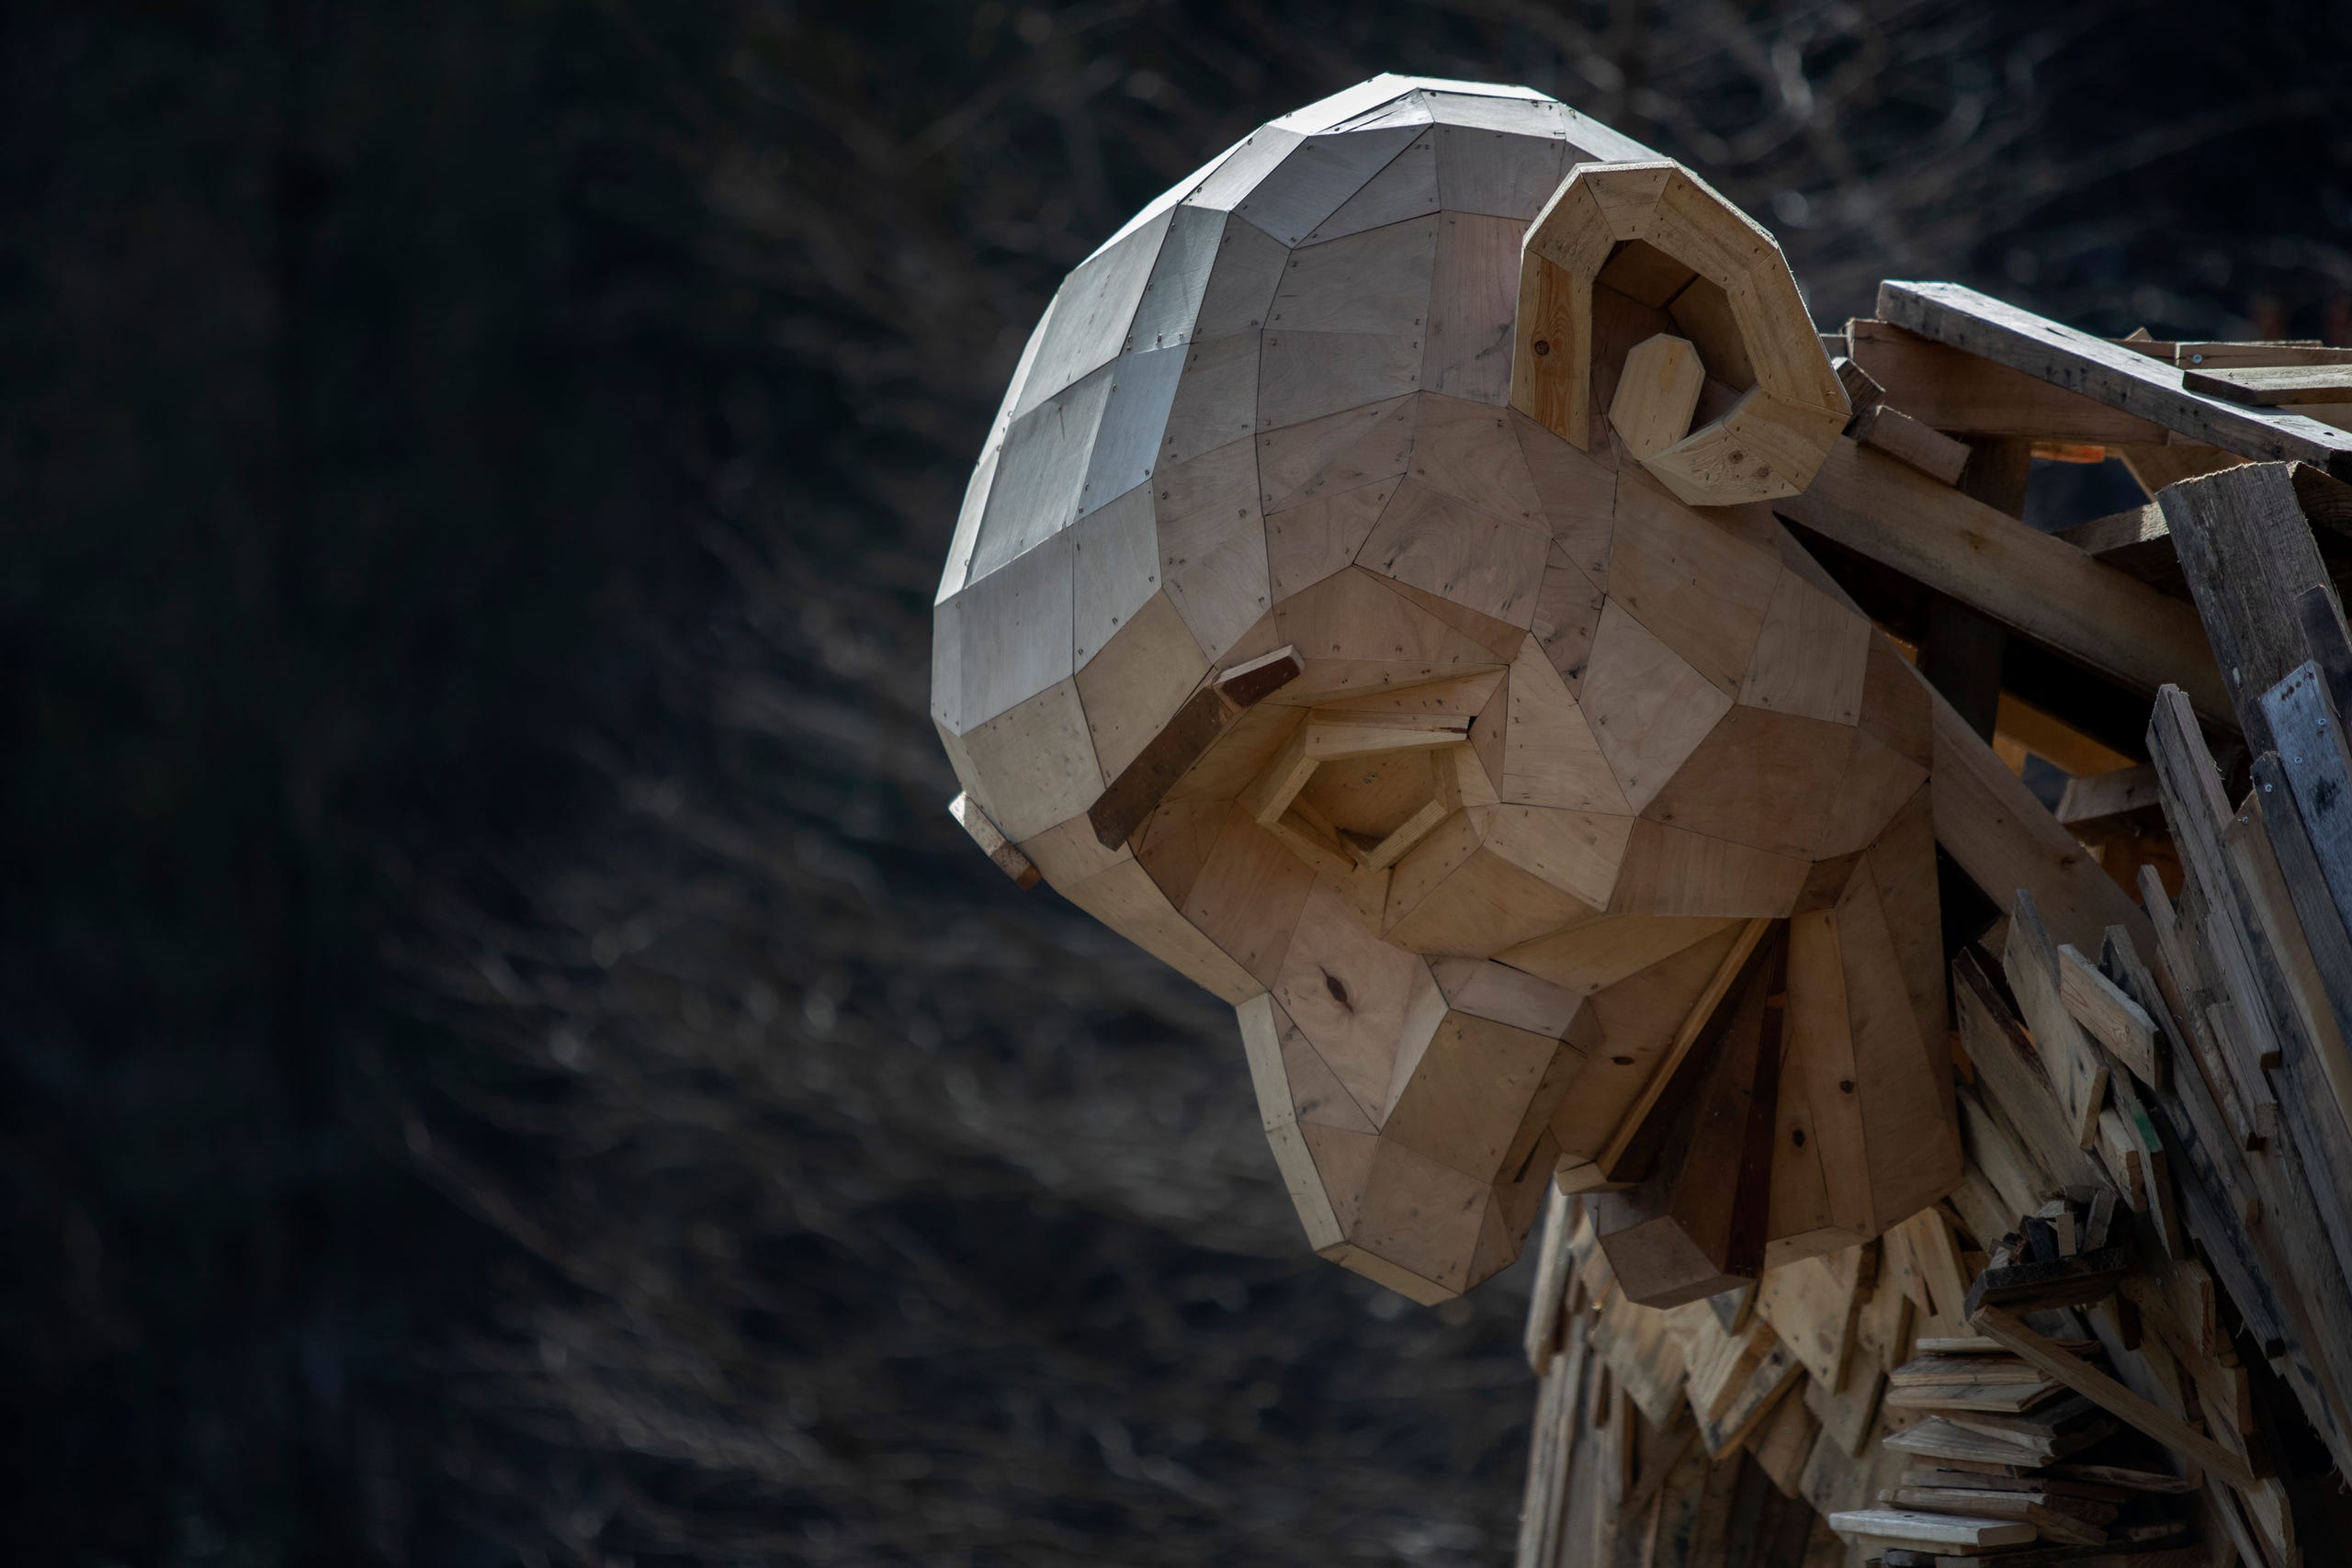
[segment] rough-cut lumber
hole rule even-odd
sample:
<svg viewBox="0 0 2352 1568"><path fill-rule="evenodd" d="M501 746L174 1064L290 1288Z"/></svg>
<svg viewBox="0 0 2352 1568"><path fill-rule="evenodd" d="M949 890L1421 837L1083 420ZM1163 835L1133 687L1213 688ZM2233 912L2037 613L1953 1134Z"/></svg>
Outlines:
<svg viewBox="0 0 2352 1568"><path fill-rule="evenodd" d="M2109 1069L2105 1056L2092 1045L2064 1003L2061 953L2042 920L2030 892L2020 887L2016 896L2004 955L2004 967L2046 1073L2066 1119L2067 1130L2076 1148L2096 1147L2098 1122L2108 1085Z"/></svg>
<svg viewBox="0 0 2352 1568"><path fill-rule="evenodd" d="M1969 1321L1975 1329L2154 1440L2239 1486L2253 1486L2256 1477L2241 1457L2073 1355L2062 1350L2010 1313L1997 1307L1985 1307L1973 1314Z"/></svg>
<svg viewBox="0 0 2352 1568"><path fill-rule="evenodd" d="M1946 485L1958 485L1971 458L1971 448L1896 408L1883 405L1863 430L1853 437L1861 445L1894 458Z"/></svg>
<svg viewBox="0 0 2352 1568"><path fill-rule="evenodd" d="M2061 967L2060 993L2066 1009L2079 1025L2111 1055L2153 1089L2161 1082L2154 1020L2133 998L2083 955L2073 944L2062 944L2058 951Z"/></svg>
<svg viewBox="0 0 2352 1568"><path fill-rule="evenodd" d="M1879 316L1910 331L1990 359L2147 420L2188 438L2257 460L2301 460L2352 479L2352 435L2294 414L2265 413L2184 389L2180 371L2141 355L1952 283L1888 281L1880 287Z"/></svg>
<svg viewBox="0 0 2352 1568"><path fill-rule="evenodd" d="M2337 366L2249 367L2184 371L2183 383L2185 390L2253 407L2289 407L2312 404L2352 403L2352 367Z"/></svg>
<svg viewBox="0 0 2352 1568"><path fill-rule="evenodd" d="M1882 321L1849 321L1848 342L1853 361L1883 388L1884 399L1937 429L1973 436L2014 437L2088 445L2163 444L2168 435L2163 426L2035 377Z"/></svg>
<svg viewBox="0 0 2352 1568"><path fill-rule="evenodd" d="M2071 827L2078 828L2111 818L2156 807L2161 803L2154 769L2143 762L2071 778L2055 811L2058 820Z"/></svg>
<svg viewBox="0 0 2352 1568"><path fill-rule="evenodd" d="M2190 607L1905 465L1839 438L1804 494L1775 502L1777 512L1840 546L1902 572L1998 621L2012 631L2137 690L2152 693L2165 682L2183 686L2211 720L2235 726L2229 695Z"/></svg>
<svg viewBox="0 0 2352 1568"><path fill-rule="evenodd" d="M1867 1509L1838 1512L1829 1517L1831 1528L1844 1534L1863 1536L1875 1540L1926 1545L1981 1548L2030 1542L2037 1538L2033 1526L2021 1522L1894 1509Z"/></svg>
<svg viewBox="0 0 2352 1568"><path fill-rule="evenodd" d="M2167 488L2159 498L2218 663L2226 673L2238 728L2255 754L2277 749L2258 698L2311 654L2297 621L2280 613L2311 586L2327 581L2290 468L2276 463L2245 466ZM2193 693L2201 716L2211 717Z"/></svg>

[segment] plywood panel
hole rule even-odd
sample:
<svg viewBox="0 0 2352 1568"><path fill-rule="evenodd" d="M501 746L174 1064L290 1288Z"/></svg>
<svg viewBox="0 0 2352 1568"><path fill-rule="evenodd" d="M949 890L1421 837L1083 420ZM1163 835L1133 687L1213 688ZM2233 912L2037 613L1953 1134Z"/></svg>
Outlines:
<svg viewBox="0 0 2352 1568"><path fill-rule="evenodd" d="M1406 220L1337 240L1300 247L1292 254L1276 291L1268 328L1285 333L1388 333L1421 321L1428 307L1436 260L1440 220L1434 216Z"/></svg>
<svg viewBox="0 0 2352 1568"><path fill-rule="evenodd" d="M1267 515L1265 522L1272 593L1277 603L1351 566L1399 482L1390 479L1295 504Z"/></svg>
<svg viewBox="0 0 2352 1568"><path fill-rule="evenodd" d="M1137 946L1227 1002L1238 1004L1265 989L1244 968L1218 948L1172 906L1137 863L1129 858L1087 878L1056 887L1071 902Z"/></svg>
<svg viewBox="0 0 2352 1568"><path fill-rule="evenodd" d="M1601 750L1632 812L1645 809L1733 705L1731 697L1612 600L1602 608L1579 696Z"/></svg>
<svg viewBox="0 0 2352 1568"><path fill-rule="evenodd" d="M1237 807L1232 810L1182 908L1186 919L1265 987L1273 983L1314 879L1314 873Z"/></svg>
<svg viewBox="0 0 2352 1568"><path fill-rule="evenodd" d="M1233 210L1285 244L1295 246L1371 179L1420 133L1418 127L1403 126L1307 137L1235 204Z"/></svg>
<svg viewBox="0 0 2352 1568"><path fill-rule="evenodd" d="M1527 220L1532 218L1557 188L1565 174L1566 142L1547 134L1521 134L1476 126L1441 124L1430 133L1435 142L1441 202L1446 210Z"/></svg>
<svg viewBox="0 0 2352 1568"><path fill-rule="evenodd" d="M1255 430L1260 345L1259 334L1252 331L1195 340L1183 346L1184 365L1160 436L1159 463L1184 463L1250 434Z"/></svg>
<svg viewBox="0 0 2352 1568"><path fill-rule="evenodd" d="M934 710L953 732L963 733L1067 679L1074 671L1071 598L1074 554L1070 539L1058 536L970 585L944 608L934 633Z"/></svg>
<svg viewBox="0 0 2352 1568"><path fill-rule="evenodd" d="M1563 681L1531 637L1514 663L1504 703L1505 738L1498 795L1506 802L1569 810L1628 816L1632 814L1586 713L1567 693ZM1481 728L1489 721L1482 715Z"/></svg>
<svg viewBox="0 0 2352 1568"><path fill-rule="evenodd" d="M1303 243L1309 245L1437 212L1439 205L1433 141L1426 134L1418 136L1360 190L1310 232Z"/></svg>
<svg viewBox="0 0 2352 1568"><path fill-rule="evenodd" d="M1366 569L1456 602L1481 614L1524 627L1532 623L1548 542L1540 534L1475 510L1409 477L1397 489L1357 558Z"/></svg>
<svg viewBox="0 0 2352 1568"><path fill-rule="evenodd" d="M1410 1019L1419 1016L1422 1034L1432 1028L1444 1005L1422 959L1384 943L1364 926L1328 878L1310 890L1272 989L1356 1102L1375 1122L1385 1108L1397 1050Z"/></svg>
<svg viewBox="0 0 2352 1568"><path fill-rule="evenodd" d="M1520 245L1526 225L1518 220L1450 212L1444 214L1439 232L1434 276L1428 302L1422 385L1429 390L1503 409L1508 405L1513 336L1517 310Z"/></svg>
<svg viewBox="0 0 2352 1568"><path fill-rule="evenodd" d="M1555 546L1548 555L1531 629L1571 695L1581 699L1583 683L1606 600L1600 589Z"/></svg>
<svg viewBox="0 0 2352 1568"><path fill-rule="evenodd" d="M1071 274L1060 289L1014 408L1015 422L1102 367L1121 352L1169 226L1170 213L1166 211L1097 253Z"/></svg>
<svg viewBox="0 0 2352 1568"><path fill-rule="evenodd" d="M1737 928L1727 928L1599 991L1591 1001L1602 1037L1579 1077L1554 1117L1553 1129L1565 1158L1590 1160L1610 1144L1626 1110L1640 1098L1689 1012L1730 949Z"/></svg>
<svg viewBox="0 0 2352 1568"><path fill-rule="evenodd" d="M1425 392L1416 399L1417 422L1410 462L1412 479L1488 514L1537 533L1549 533L1541 499L1520 450L1506 410Z"/></svg>
<svg viewBox="0 0 2352 1568"><path fill-rule="evenodd" d="M1223 213L1197 207L1181 206L1173 209L1159 252L1139 299L1123 346L1124 352L1134 353L1179 346L1189 343L1223 239L1227 217Z"/></svg>
<svg viewBox="0 0 2352 1568"><path fill-rule="evenodd" d="M1099 763L1107 778L1115 778L1169 721L1208 670L1208 661L1165 593L1157 593L1112 635L1111 640L1077 672L1077 683Z"/></svg>
<svg viewBox="0 0 2352 1568"><path fill-rule="evenodd" d="M1611 542L1613 534L1618 477L1604 443L1597 453L1581 452L1515 411L1511 419L1557 549L1604 591L1607 587Z"/></svg>
<svg viewBox="0 0 2352 1568"><path fill-rule="evenodd" d="M1110 390L1111 374L1106 367L1014 422L1006 437L978 537L970 575L982 577L1022 555L1068 525L1075 515L1095 434Z"/></svg>
<svg viewBox="0 0 2352 1568"><path fill-rule="evenodd" d="M1770 604L1784 572L1777 561L1745 545L1659 491L1645 476L1627 472L1620 484L1608 583L1613 600L1728 695L1738 693Z"/></svg>
<svg viewBox="0 0 2352 1568"><path fill-rule="evenodd" d="M1860 721L1872 630L1868 622L1789 571L1781 577L1767 610L1738 698L1744 705L1844 724Z"/></svg>
<svg viewBox="0 0 2352 1568"><path fill-rule="evenodd" d="M1111 384L1075 511L1080 518L1148 481L1162 455L1163 438L1187 355L1178 347L1120 356L1110 365Z"/></svg>
<svg viewBox="0 0 2352 1568"><path fill-rule="evenodd" d="M1288 254L1287 248L1262 231L1238 218L1228 218L1219 239L1216 257L1205 288L1192 333L1196 341L1261 330L1263 326Z"/></svg>
<svg viewBox="0 0 2352 1568"><path fill-rule="evenodd" d="M1722 919L1700 917L1668 918L1611 916L1544 936L1501 952L1496 961L1543 977L1577 994L1588 995L1643 970L1670 955L1730 928L1734 922Z"/></svg>
<svg viewBox="0 0 2352 1568"><path fill-rule="evenodd" d="M1419 415L1414 398L1406 396L1353 408L1263 433L1257 438L1262 502L1269 512L1404 475L1411 457Z"/></svg>
<svg viewBox="0 0 2352 1568"><path fill-rule="evenodd" d="M1269 430L1378 401L1419 389L1423 335L1419 328L1391 334L1297 333L1271 328L1265 333L1258 409L1259 428Z"/></svg>
<svg viewBox="0 0 2352 1568"><path fill-rule="evenodd" d="M1736 705L1715 726L1643 811L1646 818L1792 857L1810 859L1825 832L1857 731L1846 726Z"/></svg>
<svg viewBox="0 0 2352 1568"><path fill-rule="evenodd" d="M1804 885L1811 863L1644 819L1632 831L1610 912L1613 914L1780 916L1789 914Z"/></svg>

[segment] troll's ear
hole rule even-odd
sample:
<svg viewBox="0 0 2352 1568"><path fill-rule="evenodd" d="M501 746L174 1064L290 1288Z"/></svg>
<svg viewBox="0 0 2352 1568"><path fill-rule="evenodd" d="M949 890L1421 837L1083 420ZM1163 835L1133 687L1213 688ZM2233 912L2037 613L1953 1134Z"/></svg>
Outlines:
<svg viewBox="0 0 2352 1568"><path fill-rule="evenodd" d="M1593 288L1598 280L1669 311L1688 341L1657 337L1634 349L1611 412L1634 455L1670 491L1690 505L1723 505L1788 496L1803 491L1849 417L1849 405L1773 237L1678 163L1663 162L1577 164L1529 229L1523 242L1511 391L1512 405L1581 449L1592 435ZM1709 376L1744 392L1722 416L1685 434L1701 392L1702 378L1696 358Z"/></svg>

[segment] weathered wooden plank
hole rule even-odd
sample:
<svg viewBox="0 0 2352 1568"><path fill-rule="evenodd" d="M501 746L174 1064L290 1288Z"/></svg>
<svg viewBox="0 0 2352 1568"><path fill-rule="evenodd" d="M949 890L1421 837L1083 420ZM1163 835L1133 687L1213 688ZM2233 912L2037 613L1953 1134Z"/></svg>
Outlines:
<svg viewBox="0 0 2352 1568"><path fill-rule="evenodd" d="M2352 402L2352 367L2335 365L2281 367L2248 367L2184 370L2183 388L2188 391L2250 407L2278 407Z"/></svg>
<svg viewBox="0 0 2352 1568"><path fill-rule="evenodd" d="M2063 961L2029 891L2020 888L2016 895L2004 956L2004 967L2044 1068L2065 1117L2066 1130L2075 1147L2087 1150L2096 1147L2098 1121L2109 1077L2107 1060L2092 1044L2064 1003Z"/></svg>
<svg viewBox="0 0 2352 1568"><path fill-rule="evenodd" d="M2005 436L2097 445L2162 444L2168 434L2161 425L1999 364L1881 321L1849 321L1848 344L1853 362L1883 388L1885 400L1937 429L1971 435Z"/></svg>
<svg viewBox="0 0 2352 1568"><path fill-rule="evenodd" d="M2149 693L2165 683L2181 684L2207 718L2235 728L2229 692L2188 607L2064 543L1892 459L1839 438L1804 494L1775 502L1779 513L1841 546L1913 578L1991 617L2016 633L2134 689Z"/></svg>
<svg viewBox="0 0 2352 1568"><path fill-rule="evenodd" d="M2352 927L2352 756L2347 756L2342 721L2317 661L2306 660L2262 695L2259 703L2278 753L2279 770L2302 824L2316 866L2340 924Z"/></svg>
<svg viewBox="0 0 2352 1568"><path fill-rule="evenodd" d="M2275 1127L2275 1099L2261 1074L2279 1057L2278 1026L2293 1027L2267 1003L2278 991L2264 950L2251 943L2220 835L2231 814L2211 757L2181 694L2168 689L2154 705L2149 734L2150 751L2160 774L2165 814L2199 907L2205 913L2203 961L2209 961L2235 1027L2222 1031L2225 1061L2250 1123L2266 1137Z"/></svg>
<svg viewBox="0 0 2352 1568"><path fill-rule="evenodd" d="M2352 479L2352 434L2300 416L2248 409L2183 389L2180 369L1952 283L1888 281L1880 286L1879 316L1915 333L1995 361L2200 442L2260 461L2302 461Z"/></svg>
<svg viewBox="0 0 2352 1568"><path fill-rule="evenodd" d="M2283 612L2310 586L2328 581L2289 467L2258 463L2168 487L2158 498L2216 660L2225 676L2238 727L2255 753L2277 749L2258 700L2290 670L2311 656L2298 620Z"/></svg>

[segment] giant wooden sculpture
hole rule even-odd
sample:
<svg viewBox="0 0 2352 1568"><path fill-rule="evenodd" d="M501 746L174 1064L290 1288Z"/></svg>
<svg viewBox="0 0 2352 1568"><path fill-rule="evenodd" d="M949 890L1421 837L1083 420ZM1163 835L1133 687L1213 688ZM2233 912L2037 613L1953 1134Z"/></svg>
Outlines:
<svg viewBox="0 0 2352 1568"><path fill-rule="evenodd" d="M1070 276L1031 340L968 491L937 605L933 715L967 794L960 814L1001 854L1235 1005L1270 1136L1313 1247L1420 1300L1459 1293L1515 1258L1549 1181L1605 1191L1603 1241L1636 1300L1685 1301L1761 1267L1872 1237L1945 1192L1961 1173L1949 1080L1930 818L1930 699L1903 658L1793 544L1765 502L1803 491L1849 417L1847 401L1772 239L1690 174L1553 101L1524 92L1385 78L1269 125L1155 203Z"/></svg>

